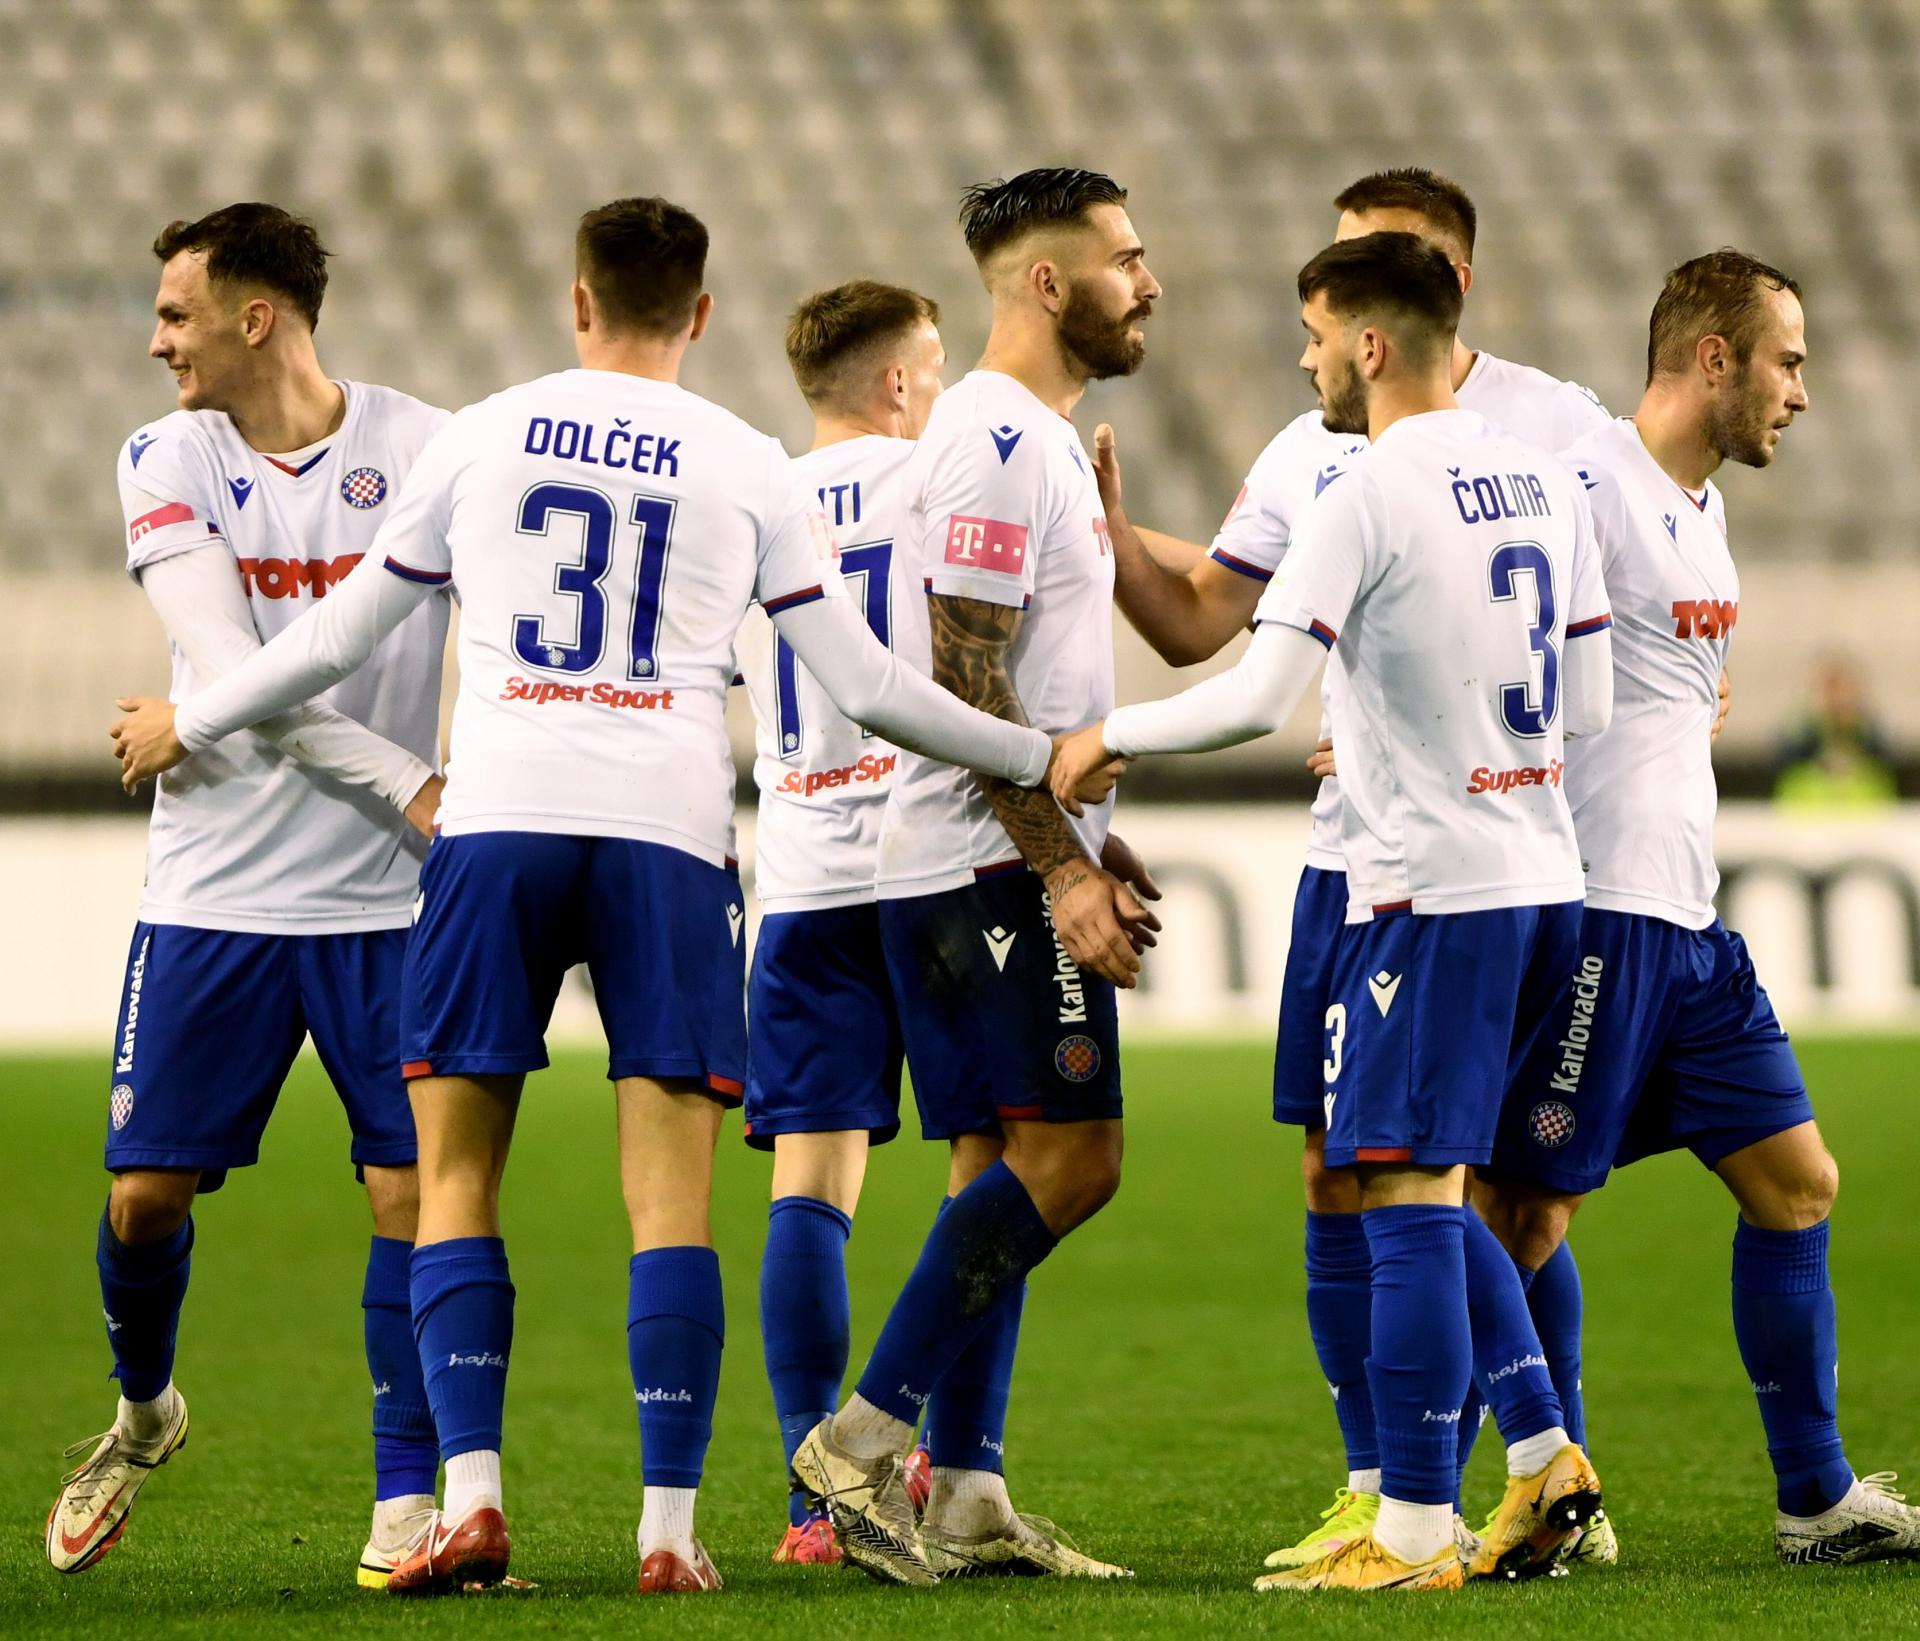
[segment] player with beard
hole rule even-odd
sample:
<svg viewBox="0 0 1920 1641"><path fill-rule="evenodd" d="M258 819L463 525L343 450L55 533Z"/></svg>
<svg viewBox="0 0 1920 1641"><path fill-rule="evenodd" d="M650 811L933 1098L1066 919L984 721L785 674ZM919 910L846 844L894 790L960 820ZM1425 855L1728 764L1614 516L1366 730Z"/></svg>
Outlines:
<svg viewBox="0 0 1920 1641"><path fill-rule="evenodd" d="M1803 1564L1920 1556L1920 1513L1892 1491L1889 1472L1857 1478L1845 1458L1837 1424L1837 1335L1826 1257L1838 1169L1822 1142L1799 1067L1741 940L1717 919L1713 833L1717 795L1708 747L1716 688L1740 609L1721 496L1709 478L1725 461L1765 468L1794 417L1806 409L1804 315L1796 282L1751 256L1726 248L1691 260L1670 272L1651 317L1647 387L1637 412L1576 443L1567 454L1588 488L1615 622L1617 711L1606 733L1568 748L1566 782L1588 881L1579 962L1505 1107L1493 1168L1477 1192L1482 1211L1522 1266L1536 1269L1554 1254L1582 1200L1617 1166L1683 1146L1721 1177L1739 1205L1732 1266L1734 1333L1759 1406L1777 1482L1776 1551L1783 1561Z"/></svg>
<svg viewBox="0 0 1920 1641"><path fill-rule="evenodd" d="M829 1507L844 1554L878 1578L914 1584L974 1574L1127 1575L1078 1552L1011 1506L1001 1468L1007 1394L1027 1273L1111 1198L1119 1182L1122 1130L1114 987L1131 985L1155 921L1127 883L1152 893L1138 864L1109 838L1107 804L1069 821L1051 797L905 755L882 824L878 886L881 931L926 1138L955 1140L953 1190L847 1404L803 1440L792 1461L796 1479ZM993 325L980 365L938 399L908 467L906 521L895 551L900 583L926 589L900 611L899 653L976 707L1057 733L1101 718L1113 703L1112 554L1091 463L1068 417L1090 380L1132 374L1145 355L1140 326L1160 294L1114 180L1092 171L1044 168L968 190L961 226L993 302ZM915 1422L937 1384L930 1420L931 1494L923 1523L915 1523L903 1476Z"/></svg>

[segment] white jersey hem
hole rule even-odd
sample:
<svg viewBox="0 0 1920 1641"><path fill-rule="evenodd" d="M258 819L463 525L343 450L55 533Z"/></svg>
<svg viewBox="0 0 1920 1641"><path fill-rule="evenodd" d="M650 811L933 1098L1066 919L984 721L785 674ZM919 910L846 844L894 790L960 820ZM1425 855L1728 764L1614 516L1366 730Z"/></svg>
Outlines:
<svg viewBox="0 0 1920 1641"><path fill-rule="evenodd" d="M1590 909L1648 917L1696 931L1710 927L1718 915L1714 908L1679 905L1670 900L1629 890L1601 887L1589 881L1585 898Z"/></svg>
<svg viewBox="0 0 1920 1641"><path fill-rule="evenodd" d="M860 886L816 890L786 891L775 894L761 894L756 890L764 915L773 915L830 910L872 904L876 901L876 887L870 883Z"/></svg>
<svg viewBox="0 0 1920 1641"><path fill-rule="evenodd" d="M216 931L266 935L309 936L378 932L411 927L414 889L409 889L407 902L391 909L354 912L318 912L306 915L254 913L222 909L158 904L141 899L136 914L139 921L153 926L178 926Z"/></svg>
<svg viewBox="0 0 1920 1641"><path fill-rule="evenodd" d="M1415 892L1411 897L1411 913L1416 916L1457 914L1480 911L1577 902L1583 899L1583 885L1562 880L1529 884L1471 888L1441 892ZM1349 925L1374 921L1376 907L1402 905L1410 898L1404 894L1396 896L1390 890L1350 894L1346 920ZM1373 899L1374 892L1386 898Z"/></svg>
<svg viewBox="0 0 1920 1641"><path fill-rule="evenodd" d="M626 817L617 818L594 815L565 816L548 813L527 813L509 810L489 810L465 814L442 822L439 834L449 837L500 832L522 832L552 835L619 839L668 847L689 854L719 868L730 864L734 857L724 849L716 849L707 841L663 825L641 823Z"/></svg>
<svg viewBox="0 0 1920 1641"><path fill-rule="evenodd" d="M878 879L876 883L876 898L883 901L921 897L946 892L972 884L980 871L1017 862L1024 865L1016 854L1012 863L1005 859L943 870L938 873Z"/></svg>
<svg viewBox="0 0 1920 1641"><path fill-rule="evenodd" d="M1347 869L1344 854L1340 849L1329 849L1310 844L1305 851L1304 864L1318 870L1344 873Z"/></svg>

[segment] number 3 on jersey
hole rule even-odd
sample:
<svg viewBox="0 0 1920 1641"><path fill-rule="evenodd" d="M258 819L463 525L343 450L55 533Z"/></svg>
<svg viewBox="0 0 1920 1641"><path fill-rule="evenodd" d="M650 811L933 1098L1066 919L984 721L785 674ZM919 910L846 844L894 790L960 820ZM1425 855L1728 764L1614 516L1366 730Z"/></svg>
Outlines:
<svg viewBox="0 0 1920 1641"><path fill-rule="evenodd" d="M512 639L514 654L529 667L574 674L592 672L602 660L606 648L608 601L605 585L613 566L617 517L613 501L605 493L586 486L544 482L529 489L521 500L515 528L520 535L547 536L554 516L573 516L581 520L581 548L578 562L556 564L554 590L576 601L571 642L550 628L546 615L519 614L513 620ZM672 499L635 494L628 521L639 528L638 555L628 627L628 679L638 681L656 678L661 664L657 651L661 620L661 595L668 561L676 504Z"/></svg>
<svg viewBox="0 0 1920 1641"><path fill-rule="evenodd" d="M1552 562L1542 547L1534 542L1505 543L1493 551L1489 566L1491 599L1496 603L1516 600L1519 595L1516 583L1523 577L1532 583L1536 610L1527 634L1531 651L1540 658L1539 679L1501 685L1499 693L1503 720L1511 734L1524 739L1544 736L1558 714L1558 653L1552 638L1556 609Z"/></svg>
<svg viewBox="0 0 1920 1641"><path fill-rule="evenodd" d="M840 549L839 559L842 575L848 582L857 583L855 594L862 600L866 621L881 645L890 647L889 575L893 541L883 540ZM797 656L785 640L775 635L775 725L781 759L789 762L803 751L804 727L797 686ZM863 737L871 737L871 731L863 731Z"/></svg>

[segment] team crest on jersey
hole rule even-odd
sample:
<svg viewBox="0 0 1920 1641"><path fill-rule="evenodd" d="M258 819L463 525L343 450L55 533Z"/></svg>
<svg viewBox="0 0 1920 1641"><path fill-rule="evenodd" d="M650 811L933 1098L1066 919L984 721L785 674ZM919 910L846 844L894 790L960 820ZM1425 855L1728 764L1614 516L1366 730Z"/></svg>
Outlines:
<svg viewBox="0 0 1920 1641"><path fill-rule="evenodd" d="M1066 1080L1076 1083L1085 1083L1098 1073L1101 1063L1100 1051L1094 1041L1085 1035L1076 1034L1063 1039L1057 1046L1054 1058L1057 1072Z"/></svg>
<svg viewBox="0 0 1920 1641"><path fill-rule="evenodd" d="M1544 1148L1554 1149L1563 1146L1573 1135L1576 1124L1575 1114L1567 1104L1557 1101L1546 1101L1533 1106L1529 1116L1529 1133L1535 1144Z"/></svg>
<svg viewBox="0 0 1920 1641"><path fill-rule="evenodd" d="M113 1086L111 1094L110 1107L111 1126L116 1133L125 1127L130 1118L134 1102L134 1092L130 1084L120 1083Z"/></svg>
<svg viewBox="0 0 1920 1641"><path fill-rule="evenodd" d="M341 492L343 499L351 506L364 510L375 508L385 499L388 487L386 477L378 469L363 466L348 473L342 481Z"/></svg>

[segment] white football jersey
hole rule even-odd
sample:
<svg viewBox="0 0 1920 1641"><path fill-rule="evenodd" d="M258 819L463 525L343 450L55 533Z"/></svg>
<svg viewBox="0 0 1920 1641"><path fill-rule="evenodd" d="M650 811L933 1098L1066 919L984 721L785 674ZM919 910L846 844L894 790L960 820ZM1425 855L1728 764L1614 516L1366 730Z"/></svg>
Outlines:
<svg viewBox="0 0 1920 1641"><path fill-rule="evenodd" d="M939 397L907 467L905 523L897 546L900 585L1027 610L1009 657L1011 682L1033 726L1051 735L1075 729L1104 717L1113 705L1112 597L1115 565L1090 459L1073 425L1004 373L976 369ZM884 898L931 894L972 882L976 870L1021 858L971 773L904 752L882 828L879 893ZM932 675L930 619L925 597L902 598L897 647L904 661ZM1069 824L1095 860L1105 844L1112 797Z"/></svg>
<svg viewBox="0 0 1920 1641"><path fill-rule="evenodd" d="M844 716L757 607L742 625L735 657L750 694L756 733L755 779L759 790L754 873L756 891L766 911L779 912L853 905L873 901L882 815L899 766L900 751ZM904 516L906 469L914 444L908 440L874 435L844 440L797 457L793 465L803 485L815 495L839 546L841 574L878 640L892 645L891 565Z"/></svg>
<svg viewBox="0 0 1920 1641"><path fill-rule="evenodd" d="M1632 420L1623 417L1575 444L1564 456L1586 485L1613 616L1614 713L1607 731L1569 744L1567 783L1579 842L1588 866L1586 903L1596 908L1642 914L1695 929L1711 924L1719 878L1712 845L1717 792L1710 754L1718 688L1738 614L1739 582L1729 549L1723 499L1711 482L1698 496L1672 480L1647 451Z"/></svg>
<svg viewBox="0 0 1920 1641"><path fill-rule="evenodd" d="M768 612L843 593L830 533L780 445L720 407L668 381L576 368L512 387L459 412L422 454L413 479L374 547L388 573L454 586L463 606L458 645L461 676L440 823L443 834L519 831L628 838L666 845L721 865L731 852L735 776L723 717L737 631L755 597Z"/></svg>
<svg viewBox="0 0 1920 1641"><path fill-rule="evenodd" d="M446 412L385 387L343 381L346 414L336 433L302 451L269 456L251 449L224 413L177 411L137 431L117 464L131 572L212 543L231 551L263 644L303 614L358 563L397 504L397 491ZM383 799L304 766L257 735L239 734L201 751L159 778L150 824L147 878L138 916L147 922L262 933L326 934L407 926L425 844ZM432 764L437 764L438 701L449 608L443 597L429 601L383 641L365 667L315 698ZM170 696L182 702L203 682L175 649Z"/></svg>
<svg viewBox="0 0 1920 1641"><path fill-rule="evenodd" d="M1385 912L1448 913L1581 899L1581 866L1565 792L1559 673L1564 646L1608 625L1608 610L1585 492L1570 470L1542 449L1496 429L1475 412L1454 409L1407 417L1391 425L1313 505L1281 573L1269 585L1255 618L1306 630L1340 654L1346 685L1333 696L1334 734L1343 768L1343 853L1349 873L1349 923Z"/></svg>
<svg viewBox="0 0 1920 1641"><path fill-rule="evenodd" d="M1367 445L1364 435L1330 433L1316 408L1287 423L1256 460L1210 548L1211 556L1225 567L1264 583L1274 575L1307 507ZM1462 407L1479 413L1495 426L1556 451L1608 422L1606 410L1587 388L1480 351L1455 396ZM1344 870L1338 778L1327 778L1316 788L1306 862L1321 869ZM1341 687L1338 657L1333 656L1323 676L1321 736L1330 734L1330 696Z"/></svg>

